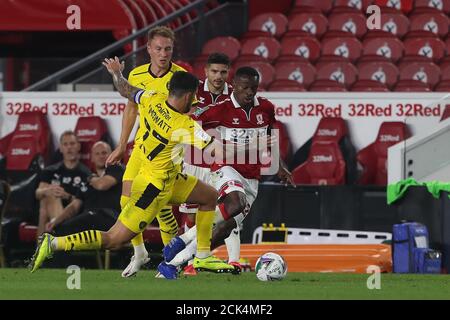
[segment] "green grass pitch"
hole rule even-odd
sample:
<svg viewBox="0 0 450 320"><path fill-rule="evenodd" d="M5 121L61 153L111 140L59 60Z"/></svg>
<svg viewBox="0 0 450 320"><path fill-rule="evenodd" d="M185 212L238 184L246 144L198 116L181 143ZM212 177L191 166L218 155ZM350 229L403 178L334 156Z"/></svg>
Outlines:
<svg viewBox="0 0 450 320"><path fill-rule="evenodd" d="M245 272L240 275L203 273L194 277L187 277L181 276L178 280L172 281L154 278L156 272L152 270L144 270L135 277L130 279L123 279L120 275L120 270L87 270L81 269L81 290L68 290L66 283L69 276L64 269L42 269L31 275L27 269L0 269L0 299L126 299L175 300L179 299L188 300L223 300L230 299L237 300L241 299L248 300L281 299L286 300L309 299L450 299L450 276L444 275L411 275L381 274L381 289L368 290L367 285L369 275L353 274L322 274L288 273L287 277L281 281L273 282L262 282L258 280L253 272Z"/></svg>

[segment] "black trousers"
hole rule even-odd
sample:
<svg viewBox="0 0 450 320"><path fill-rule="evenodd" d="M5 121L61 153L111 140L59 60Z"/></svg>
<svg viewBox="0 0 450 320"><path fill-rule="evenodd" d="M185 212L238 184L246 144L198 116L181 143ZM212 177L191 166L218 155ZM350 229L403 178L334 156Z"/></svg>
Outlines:
<svg viewBox="0 0 450 320"><path fill-rule="evenodd" d="M90 210L85 210L76 216L69 219L65 221L59 225L54 229L54 234L57 236L62 236L80 232L82 231L91 230L107 231L115 224L118 215L112 210L108 209L94 209Z"/></svg>

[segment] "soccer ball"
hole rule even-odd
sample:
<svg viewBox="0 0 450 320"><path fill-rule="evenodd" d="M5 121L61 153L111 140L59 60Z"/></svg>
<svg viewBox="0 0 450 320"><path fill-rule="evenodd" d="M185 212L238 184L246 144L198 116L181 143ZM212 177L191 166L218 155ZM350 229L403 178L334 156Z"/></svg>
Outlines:
<svg viewBox="0 0 450 320"><path fill-rule="evenodd" d="M275 253L268 252L259 257L256 263L255 268L256 275L259 280L263 281L267 281L282 280L286 276L287 272L287 264L281 256Z"/></svg>

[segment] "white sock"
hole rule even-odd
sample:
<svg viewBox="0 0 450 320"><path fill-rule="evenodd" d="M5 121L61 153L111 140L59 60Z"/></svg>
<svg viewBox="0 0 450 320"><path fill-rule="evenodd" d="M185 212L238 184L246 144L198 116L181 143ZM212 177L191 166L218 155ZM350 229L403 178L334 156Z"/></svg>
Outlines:
<svg viewBox="0 0 450 320"><path fill-rule="evenodd" d="M191 241L187 247L176 255L168 264L173 265L177 267L193 259L195 255L197 247L197 245L196 241Z"/></svg>
<svg viewBox="0 0 450 320"><path fill-rule="evenodd" d="M141 244L137 246L134 246L134 252L135 258L142 258L149 255L145 247L144 243Z"/></svg>
<svg viewBox="0 0 450 320"><path fill-rule="evenodd" d="M225 239L225 242L227 249L229 260L228 258L228 263L233 262L239 262L240 254L240 233L239 226L232 230L228 238Z"/></svg>
<svg viewBox="0 0 450 320"><path fill-rule="evenodd" d="M184 233L187 233L191 228L186 224L184 226Z"/></svg>
<svg viewBox="0 0 450 320"><path fill-rule="evenodd" d="M196 226L195 226L191 228L187 232L179 236L183 241L186 245L187 245L196 238L196 234L197 230Z"/></svg>

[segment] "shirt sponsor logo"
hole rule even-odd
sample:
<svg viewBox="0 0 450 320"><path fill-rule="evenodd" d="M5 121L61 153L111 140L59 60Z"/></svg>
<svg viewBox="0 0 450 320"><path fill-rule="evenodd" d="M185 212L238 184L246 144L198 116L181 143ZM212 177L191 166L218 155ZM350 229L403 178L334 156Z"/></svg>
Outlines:
<svg viewBox="0 0 450 320"><path fill-rule="evenodd" d="M333 161L333 157L330 155L331 156L320 155L317 155L313 156L313 161L314 163L331 162Z"/></svg>

